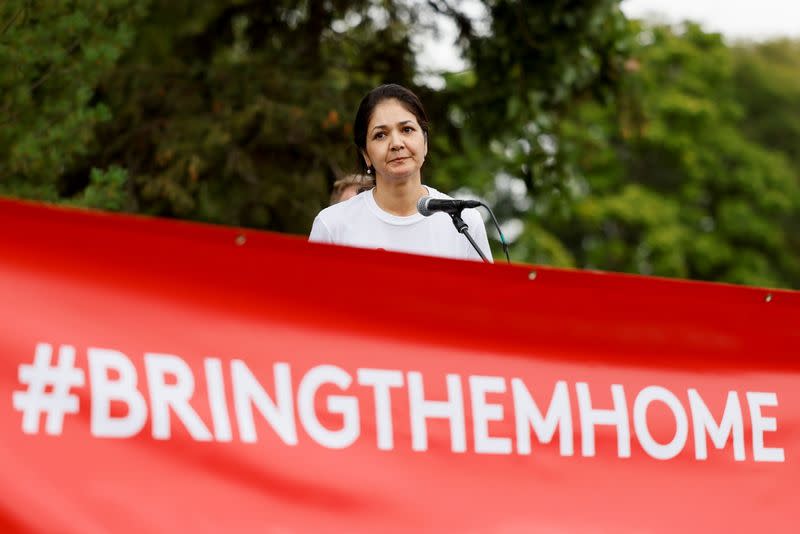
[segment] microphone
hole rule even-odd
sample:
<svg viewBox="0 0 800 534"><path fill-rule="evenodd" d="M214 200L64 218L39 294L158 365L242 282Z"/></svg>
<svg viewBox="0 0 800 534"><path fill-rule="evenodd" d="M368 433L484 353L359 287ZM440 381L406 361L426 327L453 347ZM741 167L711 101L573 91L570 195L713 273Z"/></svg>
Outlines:
<svg viewBox="0 0 800 534"><path fill-rule="evenodd" d="M468 226L461 217L462 209L483 206L482 202L471 200L435 199L426 195L419 199L417 205L417 209L420 214L427 217L436 212L442 212L446 213L450 216L455 227L458 232L465 236L482 260L485 262L489 261L483 252L468 232Z"/></svg>
<svg viewBox="0 0 800 534"><path fill-rule="evenodd" d="M417 204L417 209L420 214L427 217L436 212L443 212L451 215L458 214L465 208L476 208L482 205L481 201L471 200L438 199L425 195L420 198Z"/></svg>
<svg viewBox="0 0 800 534"><path fill-rule="evenodd" d="M510 259L508 250L508 246L500 226L490 207L480 201L472 200L436 199L426 195L420 198L417 204L417 209L420 214L427 217L436 212L443 212L449 214L458 232L463 234L469 241L473 247L484 261L488 263L488 260L468 232L468 225L461 219L460 215L463 209L468 208L476 208L481 206L487 209L497 229L502 246L508 262L510 264Z"/></svg>

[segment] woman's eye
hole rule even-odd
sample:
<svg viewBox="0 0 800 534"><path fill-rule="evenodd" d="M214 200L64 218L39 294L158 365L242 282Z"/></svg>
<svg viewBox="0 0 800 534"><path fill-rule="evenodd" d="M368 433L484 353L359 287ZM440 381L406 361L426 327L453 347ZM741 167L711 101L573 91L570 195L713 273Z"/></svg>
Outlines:
<svg viewBox="0 0 800 534"><path fill-rule="evenodd" d="M377 132L373 137L373 139L381 139L386 135L382 132Z"/></svg>
<svg viewBox="0 0 800 534"><path fill-rule="evenodd" d="M413 132L415 128L408 126L404 128L404 132L409 133Z"/></svg>

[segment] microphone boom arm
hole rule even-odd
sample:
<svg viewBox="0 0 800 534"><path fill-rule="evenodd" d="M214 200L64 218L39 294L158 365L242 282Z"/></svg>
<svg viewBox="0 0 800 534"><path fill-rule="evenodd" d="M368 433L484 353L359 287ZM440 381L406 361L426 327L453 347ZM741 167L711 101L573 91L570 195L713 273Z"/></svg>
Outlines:
<svg viewBox="0 0 800 534"><path fill-rule="evenodd" d="M466 222L461 217L459 212L451 212L449 214L457 231L465 236L482 259L484 263L489 263L489 261L485 255L469 233L469 228Z"/></svg>

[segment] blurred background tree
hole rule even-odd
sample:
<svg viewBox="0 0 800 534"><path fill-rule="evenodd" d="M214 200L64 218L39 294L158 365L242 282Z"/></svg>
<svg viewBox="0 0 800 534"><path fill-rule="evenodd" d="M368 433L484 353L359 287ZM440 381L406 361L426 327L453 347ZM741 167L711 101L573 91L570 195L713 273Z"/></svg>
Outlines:
<svg viewBox="0 0 800 534"><path fill-rule="evenodd" d="M563 122L561 136L564 158L572 162L577 183L572 199L573 212L569 218L544 217L545 227L562 240L578 266L689 278L771 286L796 286L800 278L800 251L790 229L796 226L800 199L797 169L790 164L790 147L757 141L757 124L776 112L755 108L756 92L746 99L739 95L734 76L743 75L735 54L716 34L705 33L693 23L677 28L658 26L638 30L640 45L627 62L627 72L614 100L602 106L595 102L581 102Z"/></svg>
<svg viewBox="0 0 800 534"><path fill-rule="evenodd" d="M75 192L63 190L61 177L71 173L81 158L89 157L98 144L96 126L112 118L112 111L107 102L98 97L97 89L102 80L111 74L121 57L133 44L136 27L146 13L147 1L110 0L105 2L45 0L8 0L0 4L0 194L52 201L70 200ZM95 173L102 182L103 177Z"/></svg>
<svg viewBox="0 0 800 534"><path fill-rule="evenodd" d="M462 196L480 196L491 202L513 242L512 254L518 261L773 286L800 287L800 44L793 41L730 44L692 24L670 27L625 20L617 0L475 0L470 6L449 0L169 1L5 0L0 11L0 194L99 208L306 234L317 211L325 206L332 181L355 168L351 121L361 96L379 83L394 82L412 87L424 101L434 124L424 179L434 187ZM435 32L442 20L454 23L467 69L433 77L417 63L420 34Z"/></svg>

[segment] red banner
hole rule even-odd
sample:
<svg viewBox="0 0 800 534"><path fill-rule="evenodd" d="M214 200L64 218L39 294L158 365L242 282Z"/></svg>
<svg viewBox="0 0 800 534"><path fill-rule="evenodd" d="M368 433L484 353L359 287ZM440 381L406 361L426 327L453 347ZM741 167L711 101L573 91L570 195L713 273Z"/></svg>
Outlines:
<svg viewBox="0 0 800 534"><path fill-rule="evenodd" d="M797 529L800 434L800 294L792 292L524 266L492 265L306 243L304 239L247 230L53 208L0 200L0 530L52 532L340 532L443 531L468 532L771 532Z"/></svg>

